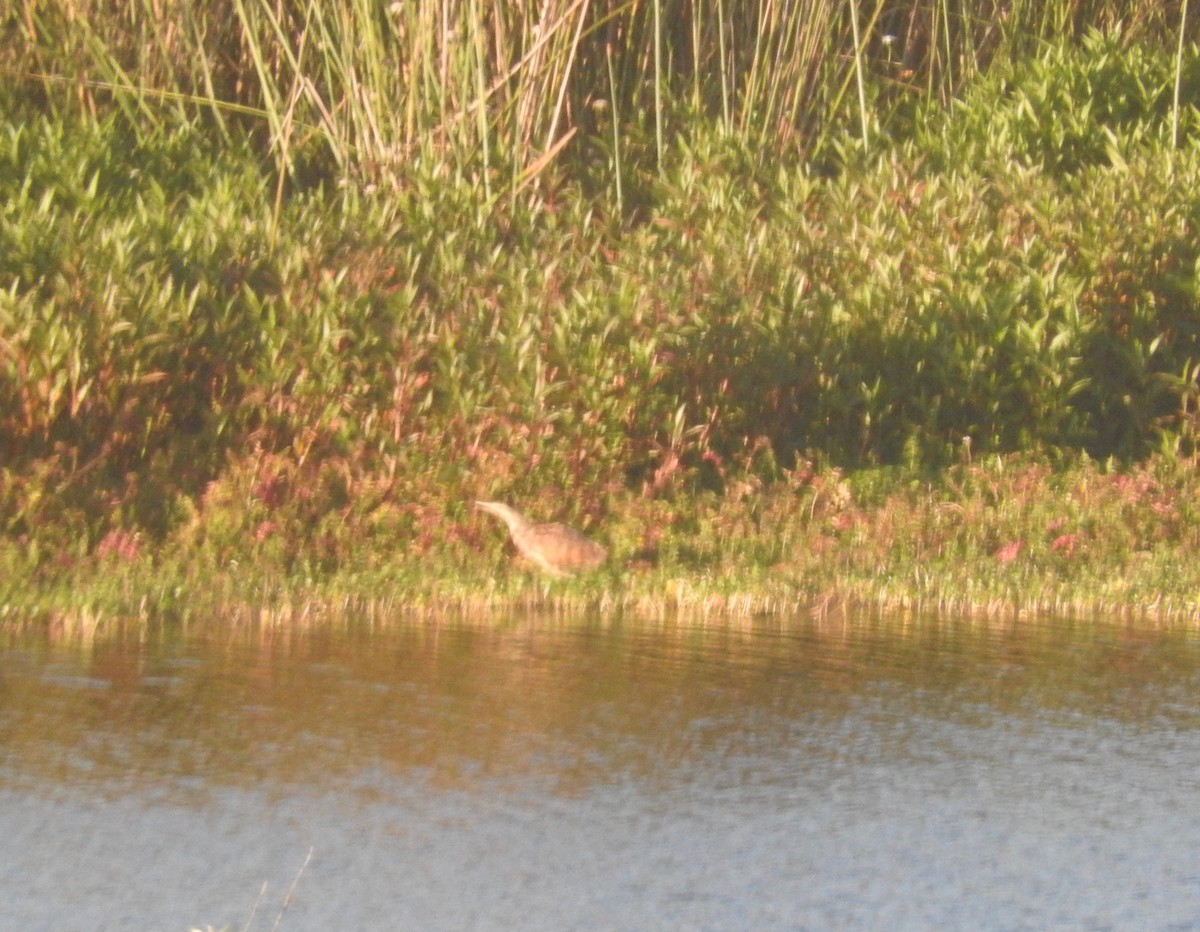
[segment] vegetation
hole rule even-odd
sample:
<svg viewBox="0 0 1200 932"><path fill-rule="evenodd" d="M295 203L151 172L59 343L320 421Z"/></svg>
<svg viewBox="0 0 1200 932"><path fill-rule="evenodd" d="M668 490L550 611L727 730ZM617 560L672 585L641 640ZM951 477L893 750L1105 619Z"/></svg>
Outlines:
<svg viewBox="0 0 1200 932"><path fill-rule="evenodd" d="M471 6L431 0L396 5L230 2L133 6L120 15L88 2L30 5L0 16L0 610L9 619L242 610L290 619L342 607L465 609L532 600L566 606L763 611L854 601L963 610L1133 611L1195 618L1200 575L1193 567L1200 342L1196 303L1200 245L1200 65L1185 4L810 3L805 17L751 4L588 4ZM613 574L550 590L507 567L502 535L468 506L475 497L510 499L532 516L568 519L598 534L615 555Z"/></svg>

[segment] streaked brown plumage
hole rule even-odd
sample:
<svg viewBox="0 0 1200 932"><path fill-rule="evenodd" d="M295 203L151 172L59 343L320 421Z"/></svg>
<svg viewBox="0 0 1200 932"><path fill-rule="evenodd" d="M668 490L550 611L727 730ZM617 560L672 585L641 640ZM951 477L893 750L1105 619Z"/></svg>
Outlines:
<svg viewBox="0 0 1200 932"><path fill-rule="evenodd" d="M598 568L607 558L606 551L576 530L560 523L533 523L509 506L498 502L476 501L476 506L504 521L518 550L545 572L557 578L567 577L579 572Z"/></svg>

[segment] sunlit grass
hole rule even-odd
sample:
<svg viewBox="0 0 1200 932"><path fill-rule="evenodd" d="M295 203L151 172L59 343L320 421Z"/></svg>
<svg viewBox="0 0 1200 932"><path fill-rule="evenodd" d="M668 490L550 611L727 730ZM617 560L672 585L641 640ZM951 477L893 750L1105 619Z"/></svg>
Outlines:
<svg viewBox="0 0 1200 932"><path fill-rule="evenodd" d="M164 623L305 627L352 621L368 624L520 612L704 624L865 612L994 617L1121 617L1158 624L1200 621L1200 573L1191 557L1200 543L1200 481L1192 470L1158 462L1116 473L1086 461L1054 472L1042 461L1019 458L953 467L936 484L904 471L814 475L799 483L782 483L741 499L705 494L681 504L665 523L661 507L630 497L614 506L623 519L596 532L612 552L610 566L577 580L548 581L483 527L447 528L444 542L415 557L400 542L358 550L347 541L342 566L316 574L266 549L239 559L213 560L191 546L152 555L109 553L92 555L63 575L28 566L10 548L4 553L7 579L41 575L41 586L13 583L0 596L5 625L49 625L79 638L105 625Z"/></svg>

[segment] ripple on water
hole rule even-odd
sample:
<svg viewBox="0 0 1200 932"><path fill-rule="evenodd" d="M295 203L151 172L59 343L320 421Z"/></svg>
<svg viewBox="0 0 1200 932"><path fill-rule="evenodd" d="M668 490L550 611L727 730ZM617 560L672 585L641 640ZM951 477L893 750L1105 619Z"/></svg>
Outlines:
<svg viewBox="0 0 1200 932"><path fill-rule="evenodd" d="M550 929L1051 927L1184 927L1200 913L1194 773L1200 772L1200 651L1191 632L1132 630L1116 625L841 622L706 628L520 620L283 638L231 633L223 637L12 646L0 656L0 812L7 839L0 856L0 928L272 927L294 880L283 928Z"/></svg>

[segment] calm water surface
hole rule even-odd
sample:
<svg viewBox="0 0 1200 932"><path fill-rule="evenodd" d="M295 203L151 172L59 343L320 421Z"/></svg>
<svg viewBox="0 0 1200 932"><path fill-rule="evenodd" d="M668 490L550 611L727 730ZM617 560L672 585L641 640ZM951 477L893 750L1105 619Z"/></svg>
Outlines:
<svg viewBox="0 0 1200 932"><path fill-rule="evenodd" d="M1148 630L1107 623L796 621L739 628L520 618L474 623L397 622L384 631L355 627L293 634L221 628L98 638L86 644L11 636L0 647L0 928L28 930L370 929L1183 929L1200 927L1200 636L1192 629Z"/></svg>

